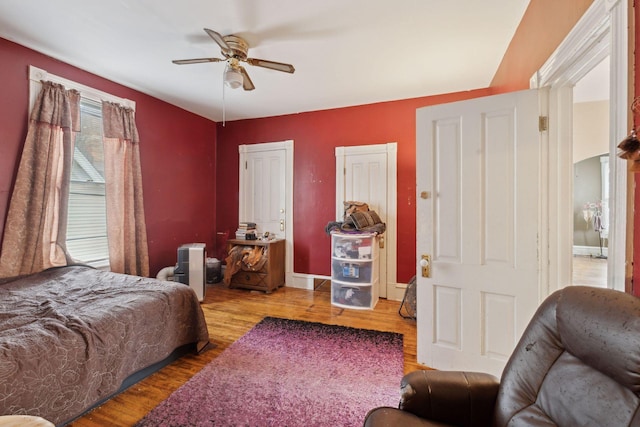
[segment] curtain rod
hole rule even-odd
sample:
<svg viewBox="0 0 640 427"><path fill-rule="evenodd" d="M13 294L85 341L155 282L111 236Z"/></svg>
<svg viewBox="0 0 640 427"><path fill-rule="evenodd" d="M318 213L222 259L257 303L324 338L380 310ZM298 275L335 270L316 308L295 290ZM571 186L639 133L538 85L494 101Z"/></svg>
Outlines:
<svg viewBox="0 0 640 427"><path fill-rule="evenodd" d="M136 103L134 101L109 94L75 82L49 73L45 70L29 65L29 80L39 83L41 80L50 81L61 84L67 89L74 89L79 91L83 97L98 101L107 101L116 103L135 110Z"/></svg>

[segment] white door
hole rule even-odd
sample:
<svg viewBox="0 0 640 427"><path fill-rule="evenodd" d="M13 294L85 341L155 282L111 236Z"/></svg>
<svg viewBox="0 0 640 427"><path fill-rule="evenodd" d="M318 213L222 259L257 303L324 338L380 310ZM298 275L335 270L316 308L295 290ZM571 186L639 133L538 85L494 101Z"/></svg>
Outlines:
<svg viewBox="0 0 640 427"><path fill-rule="evenodd" d="M539 278L538 255L540 179L540 134L538 130L538 93L534 90L506 94L424 108L417 110L417 257L431 256L431 278L422 277L418 266L417 302L418 306L418 362L437 369L456 369L488 372L500 376L505 363L539 303Z"/></svg>
<svg viewBox="0 0 640 427"><path fill-rule="evenodd" d="M239 146L239 222L256 222L257 231L261 234L267 232L275 234L277 238L286 240L285 259L285 272L287 285L293 283L293 178L293 141L287 141L245 145Z"/></svg>
<svg viewBox="0 0 640 427"><path fill-rule="evenodd" d="M388 280L388 261L391 254L395 260L395 250L388 250L395 248L395 204L389 200L395 200L395 179L389 179L390 175L395 177L395 157L389 154L390 149L395 155L396 143L369 146L341 147L336 148L337 187L336 192L336 220L343 221L344 201L357 201L366 202L371 210L376 211L382 220L388 226L385 232L379 239L379 297L386 298L393 295L386 291L396 279ZM392 275L395 279L395 267Z"/></svg>
<svg viewBox="0 0 640 427"><path fill-rule="evenodd" d="M244 178L243 182L245 191L241 192L244 199L244 209L240 217L240 221L255 222L258 233L262 234L268 232L275 235L279 238L285 238L285 206L285 150L271 150L269 151L249 152L245 154L243 169Z"/></svg>

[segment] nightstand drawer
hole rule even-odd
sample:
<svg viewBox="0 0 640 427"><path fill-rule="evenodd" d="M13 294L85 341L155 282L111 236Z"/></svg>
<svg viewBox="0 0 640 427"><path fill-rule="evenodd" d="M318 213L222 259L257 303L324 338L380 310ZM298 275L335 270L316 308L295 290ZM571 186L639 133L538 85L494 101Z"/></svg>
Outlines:
<svg viewBox="0 0 640 427"><path fill-rule="evenodd" d="M232 277L231 282L232 285L241 285L258 286L265 285L266 281L267 275L266 273L251 272L245 271L239 271Z"/></svg>

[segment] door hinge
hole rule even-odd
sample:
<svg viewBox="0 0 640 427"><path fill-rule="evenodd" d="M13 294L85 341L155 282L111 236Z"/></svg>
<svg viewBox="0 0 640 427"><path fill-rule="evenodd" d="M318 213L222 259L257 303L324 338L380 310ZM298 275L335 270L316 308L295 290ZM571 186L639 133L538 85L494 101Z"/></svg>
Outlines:
<svg viewBox="0 0 640 427"><path fill-rule="evenodd" d="M548 116L539 116L539 131L542 132L547 131L548 129Z"/></svg>
<svg viewBox="0 0 640 427"><path fill-rule="evenodd" d="M249 169L248 168L248 161L245 161L245 170Z"/></svg>

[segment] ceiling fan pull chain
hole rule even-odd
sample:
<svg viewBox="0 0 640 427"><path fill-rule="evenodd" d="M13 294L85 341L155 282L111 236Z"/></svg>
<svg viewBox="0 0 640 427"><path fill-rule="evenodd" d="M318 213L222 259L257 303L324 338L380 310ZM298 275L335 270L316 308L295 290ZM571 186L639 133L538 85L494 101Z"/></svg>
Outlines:
<svg viewBox="0 0 640 427"><path fill-rule="evenodd" d="M225 94L226 90L225 89L226 84L225 86L224 80L222 80L222 98L223 110L222 114L223 118L223 127L225 127L226 117L226 111Z"/></svg>

